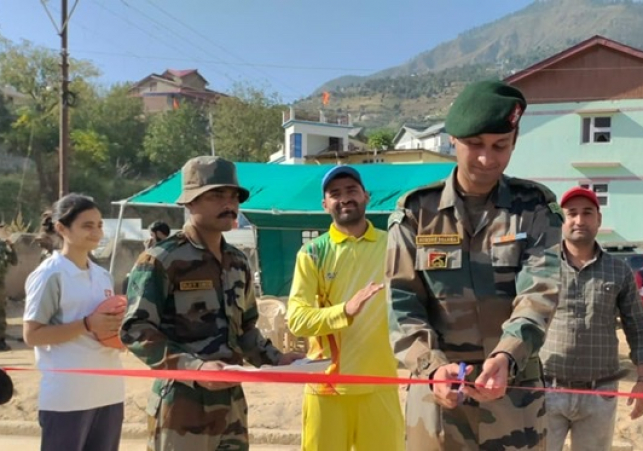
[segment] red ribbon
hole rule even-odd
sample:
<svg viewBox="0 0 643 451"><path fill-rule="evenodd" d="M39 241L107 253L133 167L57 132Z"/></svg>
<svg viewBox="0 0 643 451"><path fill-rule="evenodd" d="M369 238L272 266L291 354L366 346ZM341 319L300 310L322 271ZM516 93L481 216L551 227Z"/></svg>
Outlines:
<svg viewBox="0 0 643 451"><path fill-rule="evenodd" d="M270 371L238 371L230 370L214 371L178 370L121 369L117 370L99 369L56 369L47 371L61 373L107 376L166 379L205 382L271 383L304 384L308 383L331 384L401 385L414 384L422 385L431 384L461 384L460 380L443 380L374 376L338 374L306 373ZM616 391L539 387L508 386L507 389L590 395L611 396L627 398L643 399L643 393L633 393ZM9 372L16 371L35 371L27 368L4 367L3 370ZM474 386L474 383L464 382L468 385Z"/></svg>

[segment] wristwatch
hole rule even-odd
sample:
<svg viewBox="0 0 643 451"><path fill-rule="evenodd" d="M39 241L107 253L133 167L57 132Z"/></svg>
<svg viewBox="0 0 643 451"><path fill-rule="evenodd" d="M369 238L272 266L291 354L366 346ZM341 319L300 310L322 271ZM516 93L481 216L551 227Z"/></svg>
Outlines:
<svg viewBox="0 0 643 451"><path fill-rule="evenodd" d="M513 379L516 377L518 369L517 364L515 360L512 355L507 352L499 351L490 357L494 357L499 354L504 354L507 358L509 362L508 375L509 379Z"/></svg>

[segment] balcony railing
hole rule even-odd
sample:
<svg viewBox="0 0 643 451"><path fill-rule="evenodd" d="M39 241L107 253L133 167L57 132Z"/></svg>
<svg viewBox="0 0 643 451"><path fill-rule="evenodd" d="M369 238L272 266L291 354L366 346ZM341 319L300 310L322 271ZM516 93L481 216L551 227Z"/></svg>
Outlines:
<svg viewBox="0 0 643 451"><path fill-rule="evenodd" d="M283 112L283 122L284 124L292 120L327 124L331 124L347 126L352 126L352 119L350 114L343 114L321 110L317 113L309 111L299 110L292 108Z"/></svg>

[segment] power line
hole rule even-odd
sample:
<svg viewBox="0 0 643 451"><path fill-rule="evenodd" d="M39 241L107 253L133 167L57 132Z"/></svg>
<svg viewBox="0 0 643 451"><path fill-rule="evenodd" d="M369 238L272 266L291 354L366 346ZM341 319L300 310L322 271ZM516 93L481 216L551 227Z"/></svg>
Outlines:
<svg viewBox="0 0 643 451"><path fill-rule="evenodd" d="M168 12L148 1L154 7L195 34L240 61L236 63L231 61L211 60L200 58L187 58L137 55L93 29L79 23L74 25L95 35L122 49L125 53L106 52L90 50L76 50L75 53L84 54L92 54L132 58L141 60L192 61L213 67L213 65L228 66L251 67L270 78L289 90L293 95L282 95L282 97L291 99L306 98L308 94L303 93L259 70L258 67L281 69L315 71L337 71L372 72L373 70L360 68L322 67L253 63L242 59L183 22L175 18ZM164 44L182 54L188 54L184 50L165 40L160 36L139 26L96 0L93 2L100 8L129 25L140 32L155 40ZM168 31L179 39L206 53L210 53L181 34L159 22L126 2L121 0L125 6L136 11L152 23L155 28L160 28L163 33ZM227 74L213 68L214 72L226 78L231 84L236 81ZM249 77L254 78L249 74L239 71ZM56 11L56 7L51 9Z"/></svg>
<svg viewBox="0 0 643 451"><path fill-rule="evenodd" d="M297 70L320 71L334 71L373 72L375 69L352 68L330 67L308 66L285 65L265 63L239 63L217 60L200 60L203 62L232 66L243 66L260 67ZM90 54L124 57L132 57L142 59L158 60L179 61L189 62L195 60L188 58L172 57L156 55L135 55L130 53L126 54L87 49L75 50L76 53L80 52Z"/></svg>
<svg viewBox="0 0 643 451"><path fill-rule="evenodd" d="M166 45L183 54L187 53L182 49L167 41L138 26L127 18L122 16L103 5L95 1L95 4L109 13L114 16L125 22L134 28L140 31L150 37ZM213 70L217 73L221 75L233 83L235 80L227 74L214 69ZM194 58L194 61L201 63L203 62L200 59Z"/></svg>
<svg viewBox="0 0 643 451"><path fill-rule="evenodd" d="M110 44L120 48L126 53L121 55L123 56L133 58L143 59L141 57L130 52L129 50L118 43L111 40L110 37L98 32L93 28L88 27L84 25L80 22L74 24L74 26L82 29L88 32ZM60 11L53 7L50 8L59 15ZM75 53L87 53L89 52L81 51L75 50ZM52 50L56 50L58 49L50 48Z"/></svg>
<svg viewBox="0 0 643 451"><path fill-rule="evenodd" d="M168 26L160 23L156 20L134 6L129 4L124 0L120 0L125 6L138 12L142 16L153 23L158 25L165 30L167 29L180 39L182 39L192 46L200 50L206 54L210 54L209 50L205 50L197 44L195 44L191 41L180 34ZM173 19L174 22L178 20L167 13L163 10L157 7L161 11L168 16ZM293 91L291 87L282 83L279 83L284 87L290 90L299 94L297 91ZM252 78L249 74L239 71L244 75Z"/></svg>
<svg viewBox="0 0 643 451"><path fill-rule="evenodd" d="M285 84L279 80L272 77L263 71L256 68L259 66L254 66L249 63L239 56L233 53L214 41L208 36L200 32L179 19L151 1L149 0L144 0L149 4L169 18L174 22L178 23L199 37L205 40L225 53L247 65L254 68L260 73L272 79L288 89L292 92L300 96L304 95L296 89L291 88L289 85Z"/></svg>

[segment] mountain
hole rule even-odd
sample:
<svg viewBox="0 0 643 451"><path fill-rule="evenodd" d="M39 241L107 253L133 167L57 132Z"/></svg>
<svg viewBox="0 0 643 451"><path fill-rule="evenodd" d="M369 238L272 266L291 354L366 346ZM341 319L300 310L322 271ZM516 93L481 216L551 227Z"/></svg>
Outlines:
<svg viewBox="0 0 643 451"><path fill-rule="evenodd" d="M404 64L386 69L367 76L344 76L325 83L308 98L298 104L302 107L319 106L318 96L323 90L331 93L331 106L356 114L361 125L397 127L404 120L420 121L442 116L453 96L443 90L451 88L457 94L459 86L479 78L502 77L598 34L634 47L643 48L643 3L639 0L538 0L521 10L484 25L462 33L455 39L441 44L412 58ZM415 85L436 88L427 95L416 89L413 95ZM373 101L380 97L380 105Z"/></svg>

